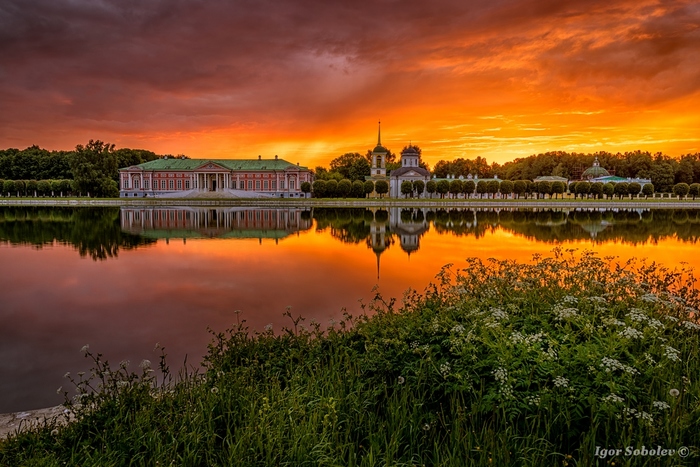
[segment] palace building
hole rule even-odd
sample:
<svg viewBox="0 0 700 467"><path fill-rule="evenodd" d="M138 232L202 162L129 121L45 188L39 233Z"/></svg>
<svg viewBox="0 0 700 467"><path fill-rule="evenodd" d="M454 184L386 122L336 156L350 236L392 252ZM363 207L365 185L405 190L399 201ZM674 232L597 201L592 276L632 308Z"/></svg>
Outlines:
<svg viewBox="0 0 700 467"><path fill-rule="evenodd" d="M312 172L306 167L290 163L276 156L272 159L263 159L259 155L257 159L193 159L166 157L126 168L120 169L120 197L257 197L280 197L287 198L308 196L301 189L302 182L313 182Z"/></svg>

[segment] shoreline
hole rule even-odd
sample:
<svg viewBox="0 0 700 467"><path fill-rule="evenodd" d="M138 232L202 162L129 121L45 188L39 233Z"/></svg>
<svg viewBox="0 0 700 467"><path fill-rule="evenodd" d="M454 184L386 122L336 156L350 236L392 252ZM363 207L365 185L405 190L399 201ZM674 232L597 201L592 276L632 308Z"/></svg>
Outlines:
<svg viewBox="0 0 700 467"><path fill-rule="evenodd" d="M230 207L274 207L278 208L305 207L391 208L396 207L414 208L418 207L435 208L584 208L596 209L605 208L621 208L636 209L640 208L669 209L700 209L700 197L696 200L681 200L668 198L643 200L639 199L614 200L526 199L495 200L491 199L319 199L312 198L302 199L255 198L215 199L195 199L177 198L161 199L128 198L105 199L67 198L60 199L52 198L18 198L0 198L0 206L90 207L121 207L178 206L209 207L213 206Z"/></svg>
<svg viewBox="0 0 700 467"><path fill-rule="evenodd" d="M38 425L43 423L45 419L55 419L61 425L67 423L66 414L71 413L62 405L52 407L0 414L0 442L5 439L11 434L18 430L23 431L34 428Z"/></svg>

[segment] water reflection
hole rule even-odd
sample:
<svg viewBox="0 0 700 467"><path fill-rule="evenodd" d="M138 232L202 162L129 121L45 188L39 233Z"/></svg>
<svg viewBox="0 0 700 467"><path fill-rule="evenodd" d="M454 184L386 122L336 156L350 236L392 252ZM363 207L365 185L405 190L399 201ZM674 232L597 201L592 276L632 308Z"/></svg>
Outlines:
<svg viewBox="0 0 700 467"><path fill-rule="evenodd" d="M120 250L128 250L153 244L154 240L123 231L120 225L120 208L45 208L5 207L0 209L0 241L15 245L31 245L37 249L55 243L73 245L82 257L89 257L96 261L117 257Z"/></svg>
<svg viewBox="0 0 700 467"><path fill-rule="evenodd" d="M147 208L125 208L121 209L121 229L131 234L151 238L171 239L176 238L185 240L189 238L236 238L281 239L298 232L310 229L312 225L310 211L294 208L279 209L241 208L213 208L209 209L188 207L168 208L151 207Z"/></svg>
<svg viewBox="0 0 700 467"><path fill-rule="evenodd" d="M700 230L698 211L469 210L387 209L254 209L240 208L192 209L45 209L5 208L0 210L0 361L0 412L36 408L62 402L54 390L65 383L61 375L88 369L79 349L87 343L112 361L158 359L152 350L156 341L167 348L173 367L179 367L185 359L196 366L211 338L206 329L224 330L241 317L253 329L262 329L271 322L276 330L291 323L282 315L288 305L294 313L327 325L330 319L339 319L344 309L355 315L362 312L359 300L369 301L376 285L385 297L400 297L407 288L424 291L443 265L450 263L463 268L465 257L530 260L533 254L548 254L554 246L591 249L602 256L645 257L671 267L682 260L700 268L700 251L695 246Z"/></svg>

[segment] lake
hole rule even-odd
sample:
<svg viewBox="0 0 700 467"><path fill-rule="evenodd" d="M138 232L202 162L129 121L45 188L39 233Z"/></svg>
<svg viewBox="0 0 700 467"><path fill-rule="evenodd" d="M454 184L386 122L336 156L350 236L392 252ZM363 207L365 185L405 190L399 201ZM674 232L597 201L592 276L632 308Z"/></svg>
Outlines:
<svg viewBox="0 0 700 467"><path fill-rule="evenodd" d="M377 293L400 300L408 287L422 292L446 263L462 268L467 257L530 260L534 254L550 255L553 248L592 250L602 256L647 258L673 268L683 263L699 267L700 210L549 210L408 209L256 208L45 208L1 207L0 218L0 413L58 405L64 400L55 389L71 385L62 375L90 369L80 350L86 343L114 364L127 359L135 370L142 359L158 361L157 343L166 349L171 367L198 366L211 339L208 329L223 331L242 319L254 331L270 325L277 331L293 323L282 314L290 307L292 314L327 325L347 313L358 315Z"/></svg>

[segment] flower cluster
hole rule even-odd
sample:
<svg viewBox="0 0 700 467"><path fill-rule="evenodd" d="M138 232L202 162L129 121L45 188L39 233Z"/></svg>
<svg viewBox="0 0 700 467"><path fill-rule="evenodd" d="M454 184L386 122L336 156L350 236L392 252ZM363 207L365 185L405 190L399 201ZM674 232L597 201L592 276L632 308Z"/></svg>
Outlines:
<svg viewBox="0 0 700 467"><path fill-rule="evenodd" d="M653 406L655 409L662 410L668 410L670 409L670 405L668 403L661 401L655 401L653 402Z"/></svg>
<svg viewBox="0 0 700 467"><path fill-rule="evenodd" d="M564 307L560 305L556 305L552 311L557 315L556 319L560 321L572 318L578 315L578 309L569 307Z"/></svg>
<svg viewBox="0 0 700 467"><path fill-rule="evenodd" d="M451 369L450 363L446 362L442 364L441 363L439 371L443 377L447 377L450 373Z"/></svg>
<svg viewBox="0 0 700 467"><path fill-rule="evenodd" d="M539 395L529 395L531 396L526 396L525 400L528 405L536 406L540 406L541 399Z"/></svg>
<svg viewBox="0 0 700 467"><path fill-rule="evenodd" d="M632 327L625 327L625 328L617 333L620 337L631 339L640 339L643 337L643 333Z"/></svg>
<svg viewBox="0 0 700 467"><path fill-rule="evenodd" d="M673 361L680 361L680 352L676 349L670 346L664 346L664 356L670 360Z"/></svg>
<svg viewBox="0 0 700 467"><path fill-rule="evenodd" d="M554 380L553 382L556 387L568 388L569 384L569 380L568 379L561 376L557 376Z"/></svg>
<svg viewBox="0 0 700 467"><path fill-rule="evenodd" d="M633 417L641 420L646 422L650 425L653 421L653 416L648 413L643 411L639 411L635 409L624 407L623 410L623 415L626 417L631 418Z"/></svg>
<svg viewBox="0 0 700 467"><path fill-rule="evenodd" d="M623 403L624 399L614 393L612 393L607 396L606 396L601 399L605 402L614 403Z"/></svg>
<svg viewBox="0 0 700 467"><path fill-rule="evenodd" d="M639 374L638 370L630 366L626 365L615 359L607 357L603 357L600 366L604 368L606 372L610 373L614 371L619 370L632 375Z"/></svg>
<svg viewBox="0 0 700 467"><path fill-rule="evenodd" d="M505 397L509 398L513 396L513 389L512 385L508 383L508 373L506 369L502 367L499 367L492 372L496 380L499 384L499 393Z"/></svg>

